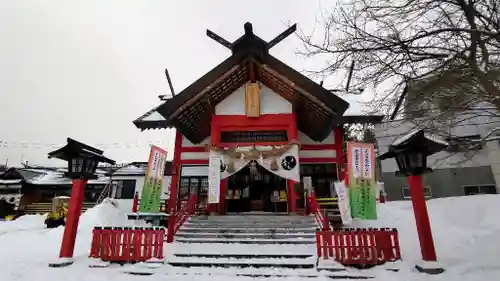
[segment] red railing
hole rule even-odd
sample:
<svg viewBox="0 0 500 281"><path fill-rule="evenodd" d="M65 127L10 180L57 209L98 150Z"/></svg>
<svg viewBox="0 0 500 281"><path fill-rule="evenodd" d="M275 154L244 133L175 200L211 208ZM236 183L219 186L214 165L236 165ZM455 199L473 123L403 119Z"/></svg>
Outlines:
<svg viewBox="0 0 500 281"><path fill-rule="evenodd" d="M311 192L307 197L307 209L309 214L314 214L317 223L323 231L329 230L331 229L330 224L326 211L324 212L321 210L319 205L315 197L315 196L314 192Z"/></svg>
<svg viewBox="0 0 500 281"><path fill-rule="evenodd" d="M384 228L386 229L339 229L332 231L317 231L316 236L317 254L319 258L328 259L332 258L345 265L375 265L390 261L400 260L401 258L398 235L397 229Z"/></svg>
<svg viewBox="0 0 500 281"><path fill-rule="evenodd" d="M178 212L174 215L169 215L168 221L167 243L173 242L173 238L175 234L182 225L191 215L195 214L196 209L197 197L193 195L181 206Z"/></svg>
<svg viewBox="0 0 500 281"><path fill-rule="evenodd" d="M95 227L93 231L93 236L91 246L91 251L89 257L102 259L103 261L116 262L137 262L146 261L152 259L163 259L163 243L166 230L162 227Z"/></svg>

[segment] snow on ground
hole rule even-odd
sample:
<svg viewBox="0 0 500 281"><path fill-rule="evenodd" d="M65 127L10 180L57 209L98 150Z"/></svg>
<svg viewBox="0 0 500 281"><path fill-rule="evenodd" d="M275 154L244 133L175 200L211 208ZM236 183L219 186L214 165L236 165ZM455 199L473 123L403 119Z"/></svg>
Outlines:
<svg viewBox="0 0 500 281"><path fill-rule="evenodd" d="M483 275L491 276L482 280L500 280L500 221L497 214L500 210L500 195L478 195L470 196L435 199L427 201L433 235L439 263L446 268L447 272L442 277L454 275L461 277L456 280L471 280ZM353 227L393 227L398 229L401 248L404 264L409 267L420 261L421 255L411 202L405 201L378 204L379 221L353 221Z"/></svg>
<svg viewBox="0 0 500 281"><path fill-rule="evenodd" d="M438 276L429 276L416 273L412 266L421 258L412 210L411 202L390 202L386 204L378 204L380 219L376 221L353 221L353 227L395 227L399 230L403 259L402 269L399 273L387 272L381 269L374 269L369 271L377 276L375 280L395 281L445 280L474 280L489 281L500 280L500 221L497 214L500 209L500 195L480 195L474 196L428 200L428 205L439 261L447 269L446 273ZM164 267L161 272L170 274L156 274L152 276L135 276L122 273L123 268L116 266L104 269L89 269L87 256L90 248L91 233L94 226L99 225L121 226L130 225L125 215L108 201L87 211L81 218L75 250L75 264L67 268L49 268L47 264L58 256L63 228L49 230L44 228L44 216L25 216L15 221L0 223L0 280L19 281L30 281L34 280L45 281L97 281L118 278L122 281L143 279L156 280L216 280L223 281L236 278L222 273L228 270L207 268L199 269L184 269ZM205 252L209 253L215 251L230 252L230 247L221 247L221 244L207 244ZM278 249L286 253L286 246L266 245L270 253ZM236 247L248 247L258 252L254 245L232 245ZM259 271L257 269L240 269L240 273ZM285 280L305 280L302 278L290 277ZM240 280L249 280L254 278L244 277L237 277ZM282 278L266 278L266 280L282 280ZM305 245L304 253L315 249L308 249ZM175 273L190 273L187 275L175 275ZM324 276L314 280L327 280ZM211 272L216 275L199 275ZM181 251L189 252L189 246ZM233 251L245 250L233 248Z"/></svg>

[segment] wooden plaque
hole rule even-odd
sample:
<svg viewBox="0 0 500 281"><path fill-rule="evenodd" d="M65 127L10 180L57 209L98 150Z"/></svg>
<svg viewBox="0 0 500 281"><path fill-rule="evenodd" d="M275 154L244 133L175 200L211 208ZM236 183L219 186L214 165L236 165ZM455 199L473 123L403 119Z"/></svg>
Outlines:
<svg viewBox="0 0 500 281"><path fill-rule="evenodd" d="M246 84L245 93L245 108L246 116L249 117L259 117L260 115L260 89L258 84L256 83L248 83Z"/></svg>

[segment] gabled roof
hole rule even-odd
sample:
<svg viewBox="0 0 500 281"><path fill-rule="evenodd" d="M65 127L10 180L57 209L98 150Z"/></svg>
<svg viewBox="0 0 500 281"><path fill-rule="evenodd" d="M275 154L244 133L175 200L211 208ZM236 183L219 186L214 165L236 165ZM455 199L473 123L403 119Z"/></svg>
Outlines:
<svg viewBox="0 0 500 281"><path fill-rule="evenodd" d="M209 31L206 34L232 50L232 55L178 94L134 121L135 125L141 130L159 128L169 128L174 127L193 143L199 143L210 135L210 120L215 106L248 81L257 80L293 104L295 113L297 114L298 129L314 140L320 141L326 138L332 127L342 116L350 104L269 54L269 49L286 36L285 32L268 43L254 34L250 23L245 23L245 34L233 43L228 42ZM160 113L164 120L159 119L152 115Z"/></svg>

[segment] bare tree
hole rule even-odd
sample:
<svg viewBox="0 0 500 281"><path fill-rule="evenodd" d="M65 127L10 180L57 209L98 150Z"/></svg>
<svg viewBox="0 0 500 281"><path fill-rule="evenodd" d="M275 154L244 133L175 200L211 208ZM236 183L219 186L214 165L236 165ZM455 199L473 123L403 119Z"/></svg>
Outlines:
<svg viewBox="0 0 500 281"><path fill-rule="evenodd" d="M378 109L391 110L406 85L419 82L419 91L433 92L432 97L438 92L449 101L465 93L470 95L459 99L457 107L463 107L472 96L477 101L489 101L500 109L500 1L496 0L343 0L331 10L322 13L323 28L321 37L299 31L299 37L304 43L302 54L309 57L327 55L327 65L322 69L310 71L311 73L323 76L331 74L339 70L347 70L351 65L352 61L356 61L355 69L352 83L354 87L364 87L367 83L376 87L387 81L392 81L386 91L377 94L376 105Z"/></svg>

